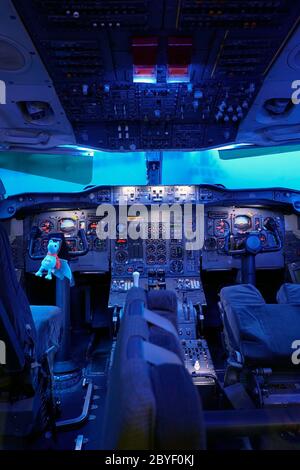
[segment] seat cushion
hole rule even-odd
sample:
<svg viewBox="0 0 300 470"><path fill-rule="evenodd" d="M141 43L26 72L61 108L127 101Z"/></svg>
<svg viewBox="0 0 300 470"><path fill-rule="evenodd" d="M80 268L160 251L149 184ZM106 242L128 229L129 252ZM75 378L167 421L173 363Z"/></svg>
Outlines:
<svg viewBox="0 0 300 470"><path fill-rule="evenodd" d="M173 291L169 290L151 290L147 293L147 297L148 309L155 311L166 311L175 314L177 313L177 299L176 295Z"/></svg>
<svg viewBox="0 0 300 470"><path fill-rule="evenodd" d="M220 292L220 297L223 307L226 308L231 305L260 304L265 304L265 301L261 294L256 287L250 284L242 284L238 285L224 287Z"/></svg>
<svg viewBox="0 0 300 470"><path fill-rule="evenodd" d="M276 298L278 303L281 304L300 304L300 284L284 283L280 288L277 293L277 297Z"/></svg>
<svg viewBox="0 0 300 470"><path fill-rule="evenodd" d="M62 325L63 321L61 309L57 307L53 306L31 306L31 311L37 333L37 343L36 345L38 358L40 358L50 347L55 346L56 350L58 348L61 340L62 330Z"/></svg>
<svg viewBox="0 0 300 470"><path fill-rule="evenodd" d="M139 287L132 287L127 293L126 297L125 308L125 314L126 312L126 311L129 307L131 303L137 300L139 300L145 304L146 306L147 304L147 299L146 292L143 288Z"/></svg>
<svg viewBox="0 0 300 470"><path fill-rule="evenodd" d="M123 450L140 450L153 448L154 444L155 400L151 385L148 368L140 358L128 358L128 342L131 337L139 337L149 342L149 327L141 315L130 315L130 311L138 309L135 303L140 303L138 295L131 295L131 301L122 318L113 357L112 366L109 373L107 398L106 400L102 441L102 448L106 450L118 449Z"/></svg>
<svg viewBox="0 0 300 470"><path fill-rule="evenodd" d="M293 367L291 359L292 350L291 347L294 340L299 339L300 331L300 306L290 305L281 306L283 305L254 304L252 305L231 305L230 309L225 310L224 325L229 343L230 348L237 350L242 354L244 360L247 365L271 367Z"/></svg>
<svg viewBox="0 0 300 470"><path fill-rule="evenodd" d="M142 288L138 287L132 287L128 292L126 298L125 309L125 313L128 308L132 302L138 300L142 301L147 308L171 321L177 328L177 299L176 295L173 291L167 290L151 290L147 292Z"/></svg>

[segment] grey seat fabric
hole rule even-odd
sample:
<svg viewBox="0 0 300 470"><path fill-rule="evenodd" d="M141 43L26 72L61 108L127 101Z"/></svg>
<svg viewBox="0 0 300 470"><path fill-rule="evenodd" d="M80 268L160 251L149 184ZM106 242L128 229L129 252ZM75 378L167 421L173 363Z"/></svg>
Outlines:
<svg viewBox="0 0 300 470"><path fill-rule="evenodd" d="M280 287L280 288L277 293L276 299L279 304L300 304L300 284L286 283Z"/></svg>
<svg viewBox="0 0 300 470"><path fill-rule="evenodd" d="M146 361L141 345L144 341L151 345L151 325L140 315L143 308L146 294L141 290L134 290L130 295L122 318L108 383L108 389L104 423L102 447L107 450L188 449L200 449L204 447L205 438L200 398L180 358L177 364L162 363L161 365L154 365ZM175 338L177 342L179 347L179 338Z"/></svg>
<svg viewBox="0 0 300 470"><path fill-rule="evenodd" d="M140 450L153 447L153 442L155 415L155 401L148 372L142 360L137 358L132 359L128 358L127 351L128 340L132 336L137 336L149 341L149 333L147 325L142 318L136 318L135 321L128 321L124 320L127 316L122 318L113 358L113 364L109 374L107 396L104 421L102 445L103 449L107 450L116 449L131 449Z"/></svg>
<svg viewBox="0 0 300 470"><path fill-rule="evenodd" d="M261 296L255 288L251 289L239 289L240 286L234 286L222 289L220 296L223 308L224 316L224 327L229 348L240 352L246 365L273 367L292 367L291 354L291 346L294 340L299 338L300 332L300 306L292 305L272 305L266 304ZM243 300L241 293L248 291L250 295Z"/></svg>
<svg viewBox="0 0 300 470"><path fill-rule="evenodd" d="M37 334L36 347L37 352L37 356L40 357L49 349L54 346L57 351L61 340L62 330L62 318L61 309L57 307L53 306L32 306L30 307Z"/></svg>
<svg viewBox="0 0 300 470"><path fill-rule="evenodd" d="M3 225L0 223L0 327L6 346L6 363L0 366L0 385L2 402L0 411L1 435L24 437L30 434L42 431L47 423L47 417L44 413L49 413L53 406L52 395L51 374L49 374L54 355L53 350L46 358L45 354L50 347L59 345L62 317L60 309L53 307L30 307L28 300L17 278L13 262L9 239Z"/></svg>
<svg viewBox="0 0 300 470"><path fill-rule="evenodd" d="M294 284L284 284L279 291L281 304L270 305L266 303L258 290L253 285L239 285L223 288L220 293L220 297L223 310L225 335L229 349L239 351L247 365L273 367L293 367L291 356L292 351L291 346L294 340L300 338L300 305L287 304L288 300L295 300L298 289L293 289ZM282 305L284 299L286 304Z"/></svg>
<svg viewBox="0 0 300 470"><path fill-rule="evenodd" d="M0 277L1 281L0 286L0 299L7 316L16 336L19 345L23 351L28 363L41 359L41 355L45 353L51 343L58 344L59 337L58 333L58 324L61 328L61 311L55 307L30 307L28 300L17 278L14 267L10 245L8 236L2 224L0 224Z"/></svg>
<svg viewBox="0 0 300 470"><path fill-rule="evenodd" d="M142 288L138 287L132 287L127 294L125 308L134 300L138 299L144 302L145 305L148 309L158 313L167 318L173 323L176 328L177 324L177 298L175 293L171 291L167 290L154 290L146 291Z"/></svg>

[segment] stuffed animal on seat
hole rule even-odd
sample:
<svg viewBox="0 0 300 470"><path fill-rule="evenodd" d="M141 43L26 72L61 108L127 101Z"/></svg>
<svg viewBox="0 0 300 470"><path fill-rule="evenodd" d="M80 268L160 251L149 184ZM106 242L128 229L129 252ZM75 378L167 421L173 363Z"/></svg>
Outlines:
<svg viewBox="0 0 300 470"><path fill-rule="evenodd" d="M69 279L72 285L73 281L72 272L70 268L67 260L61 259L57 256L61 245L59 240L50 239L47 247L48 251L47 254L41 263L40 269L34 274L39 277L43 277L43 274L48 273L45 275L45 279L50 280L52 279L52 273L61 280L65 278Z"/></svg>

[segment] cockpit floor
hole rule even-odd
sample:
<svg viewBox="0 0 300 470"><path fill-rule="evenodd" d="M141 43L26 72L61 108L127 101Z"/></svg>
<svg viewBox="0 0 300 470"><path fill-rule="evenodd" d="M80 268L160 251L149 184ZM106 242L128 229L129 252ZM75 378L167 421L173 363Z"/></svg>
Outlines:
<svg viewBox="0 0 300 470"><path fill-rule="evenodd" d="M64 430L58 429L55 433L47 432L31 443L29 448L37 450L74 450L77 442L78 436L83 436L82 450L97 450L101 449L101 437L106 395L107 376L112 344L111 341L101 337L98 344L94 345L93 349L88 359L83 355L89 340L86 336L77 332L72 339L72 344L77 345L72 352L72 357L79 363L83 365L83 376L87 382L92 382L93 386L93 390L88 418L82 425ZM64 420L77 417L81 414L87 389L87 386L83 387L83 380L81 379L78 383L66 389L59 389L62 387L57 387L55 395L60 401L60 412L59 420Z"/></svg>

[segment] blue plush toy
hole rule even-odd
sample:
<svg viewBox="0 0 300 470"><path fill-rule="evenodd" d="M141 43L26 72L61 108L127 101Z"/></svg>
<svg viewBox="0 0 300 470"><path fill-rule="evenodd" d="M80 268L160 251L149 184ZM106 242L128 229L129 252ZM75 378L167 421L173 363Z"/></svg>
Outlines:
<svg viewBox="0 0 300 470"><path fill-rule="evenodd" d="M52 280L52 273L61 280L65 278L69 279L72 285L72 274L71 270L67 261L59 258L58 253L60 249L60 242L55 240L50 239L47 248L48 252L44 259L42 260L40 268L35 275L39 277L43 277L43 274L46 273L45 279Z"/></svg>

